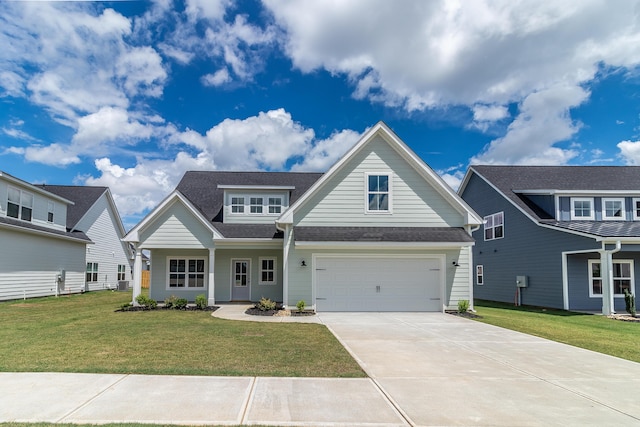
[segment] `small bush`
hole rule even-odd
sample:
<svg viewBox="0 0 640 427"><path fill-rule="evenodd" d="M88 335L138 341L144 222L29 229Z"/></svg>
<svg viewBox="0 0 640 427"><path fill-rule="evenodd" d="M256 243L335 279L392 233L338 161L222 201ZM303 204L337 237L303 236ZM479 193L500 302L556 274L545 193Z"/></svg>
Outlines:
<svg viewBox="0 0 640 427"><path fill-rule="evenodd" d="M120 308L123 311L128 311L132 306L132 304L128 302L121 305Z"/></svg>
<svg viewBox="0 0 640 427"><path fill-rule="evenodd" d="M458 303L458 312L461 313L465 313L468 311L469 307L469 301L467 300L459 300Z"/></svg>
<svg viewBox="0 0 640 427"><path fill-rule="evenodd" d="M635 298L633 294L631 293L626 289L624 289L624 295L626 310L631 316L635 317L636 315Z"/></svg>
<svg viewBox="0 0 640 427"><path fill-rule="evenodd" d="M275 310L277 305L275 301L273 301L268 298L266 298L262 297L260 301L256 304L256 308L257 308L262 311L266 311Z"/></svg>
<svg viewBox="0 0 640 427"><path fill-rule="evenodd" d="M197 309L202 310L206 309L207 305L207 299L205 295L203 294L199 294L201 295L197 295L195 299L195 302Z"/></svg>
<svg viewBox="0 0 640 427"><path fill-rule="evenodd" d="M188 300L185 298L177 298L174 304L174 308L180 310L182 310L186 308L188 303Z"/></svg>
<svg viewBox="0 0 640 427"><path fill-rule="evenodd" d="M168 296L170 297L165 298L164 302L165 308L169 309L174 307L172 306L174 306L177 299L179 299L174 295Z"/></svg>
<svg viewBox="0 0 640 427"><path fill-rule="evenodd" d="M304 311L306 304L304 300L300 300L296 305L296 308L297 306L299 312L300 312Z"/></svg>
<svg viewBox="0 0 640 427"><path fill-rule="evenodd" d="M157 308L157 301L154 300L142 294L141 294L136 297L136 302L140 305L149 310Z"/></svg>

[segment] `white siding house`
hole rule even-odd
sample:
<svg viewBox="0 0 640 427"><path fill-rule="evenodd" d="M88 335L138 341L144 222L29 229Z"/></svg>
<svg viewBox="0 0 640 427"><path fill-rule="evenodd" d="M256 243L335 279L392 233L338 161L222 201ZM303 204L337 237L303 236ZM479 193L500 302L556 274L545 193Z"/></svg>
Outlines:
<svg viewBox="0 0 640 427"><path fill-rule="evenodd" d="M206 294L210 304L220 301L254 301L266 296L293 307L300 300L319 311L439 311L455 308L460 299L472 301L471 248L474 242L470 234L482 224L482 220L420 159L384 123L378 123L325 174L274 172L187 172L174 192L125 236L124 240L136 246L136 271L141 270L142 250L150 250L152 260L150 297L160 300L174 294L192 300L199 294ZM140 282L135 281L134 298L140 291Z"/></svg>

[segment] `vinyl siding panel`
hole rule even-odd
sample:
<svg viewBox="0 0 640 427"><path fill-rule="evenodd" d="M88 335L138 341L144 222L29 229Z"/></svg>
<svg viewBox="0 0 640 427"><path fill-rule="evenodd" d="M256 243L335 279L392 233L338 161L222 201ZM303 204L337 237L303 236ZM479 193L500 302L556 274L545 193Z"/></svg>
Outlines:
<svg viewBox="0 0 640 427"><path fill-rule="evenodd" d="M119 217L108 202L106 194L103 194L94 204L82 219L77 226L78 229L84 231L95 244L87 246L86 262L98 263L98 282L92 283L87 283L87 290L116 289L118 282L117 277L118 265L125 265L125 280L132 280L131 275L132 263L121 239L123 237L119 225Z"/></svg>
<svg viewBox="0 0 640 427"><path fill-rule="evenodd" d="M8 190L9 186L33 195L32 224L60 231L66 231L66 223L67 205L56 199L47 197L39 192L35 192L32 188L14 183L10 183L0 177L0 215L6 216L8 197ZM52 223L48 223L48 202L54 202L54 219Z"/></svg>
<svg viewBox="0 0 640 427"><path fill-rule="evenodd" d="M345 226L373 225L382 226L447 226L458 227L463 225L463 216L454 209L447 200L431 186L385 141L378 135L339 171L306 203L298 209L294 216L294 224L302 226L330 226L338 224ZM366 192L365 179L367 173L392 174L391 192L392 213L365 213Z"/></svg>
<svg viewBox="0 0 640 427"><path fill-rule="evenodd" d="M516 296L516 276L521 275L528 276L529 287L522 291L522 304L559 308L563 308L562 281L562 251L581 250L600 247L593 239L540 227L527 217L474 173L470 179L461 197L482 217L499 212L504 212L504 238L485 242L483 226L472 235L477 240L473 250L474 270L476 265L484 265L484 285L479 286L474 282L474 298L513 303Z"/></svg>
<svg viewBox="0 0 640 427"><path fill-rule="evenodd" d="M8 230L0 230L0 286L0 300L6 300L56 295L56 276L61 270L65 270L66 281L59 289L59 293L75 293L84 290L85 270L85 244L68 241Z"/></svg>
<svg viewBox="0 0 640 427"><path fill-rule="evenodd" d="M213 247L213 236L211 231L204 225L181 203L176 201L155 219L148 227L141 231L140 236L140 247L144 249L159 248L178 248L193 249Z"/></svg>

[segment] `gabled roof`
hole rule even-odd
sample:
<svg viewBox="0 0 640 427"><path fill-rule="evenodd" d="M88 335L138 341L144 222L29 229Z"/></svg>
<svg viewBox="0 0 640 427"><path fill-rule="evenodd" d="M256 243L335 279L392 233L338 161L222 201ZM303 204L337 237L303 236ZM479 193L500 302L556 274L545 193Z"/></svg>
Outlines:
<svg viewBox="0 0 640 427"><path fill-rule="evenodd" d="M471 175L475 174L485 181L533 221L543 225L578 234L602 237L640 237L640 228L637 223L629 221L556 221L554 217L537 206L529 196L533 194L560 195L640 195L640 166L509 166L475 165L469 168L458 191L459 195L463 193L470 179Z"/></svg>
<svg viewBox="0 0 640 427"><path fill-rule="evenodd" d="M327 183L329 179L339 171L361 151L370 142L377 136L380 136L420 175L463 216L467 225L482 225L482 219L443 181L441 177L424 162L383 122L379 122L368 130L354 146L337 162L298 200L289 207L277 220L275 224L292 224L294 212L302 206Z"/></svg>
<svg viewBox="0 0 640 427"><path fill-rule="evenodd" d="M74 204L67 207L67 215L66 222L67 228L71 230L75 228L79 222L89 210L104 193L108 191L108 187L94 186L75 186L57 185L39 184L37 187L72 201Z"/></svg>
<svg viewBox="0 0 640 427"><path fill-rule="evenodd" d="M73 240L82 241L86 243L92 243L89 237L83 232L79 231L63 231L36 225L29 222L19 220L8 217L0 216L0 227L19 229L20 231L38 234L45 234L51 237Z"/></svg>
<svg viewBox="0 0 640 427"><path fill-rule="evenodd" d="M43 190L40 186L32 184L15 177L12 175L2 171L0 171L0 177L5 179L10 182L14 184L19 185L26 187L30 190L46 196L50 198L56 199L66 204L72 204L74 203L70 200L53 193Z"/></svg>

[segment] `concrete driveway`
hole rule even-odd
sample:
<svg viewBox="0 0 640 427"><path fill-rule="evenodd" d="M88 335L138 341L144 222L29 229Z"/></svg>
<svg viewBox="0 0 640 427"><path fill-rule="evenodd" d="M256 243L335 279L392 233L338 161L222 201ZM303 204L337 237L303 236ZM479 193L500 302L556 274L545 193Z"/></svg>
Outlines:
<svg viewBox="0 0 640 427"><path fill-rule="evenodd" d="M640 364L519 333L442 313L323 313L318 316L333 332L410 423L417 426L469 426L588 426L640 426Z"/></svg>

